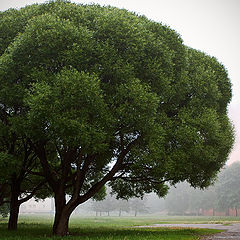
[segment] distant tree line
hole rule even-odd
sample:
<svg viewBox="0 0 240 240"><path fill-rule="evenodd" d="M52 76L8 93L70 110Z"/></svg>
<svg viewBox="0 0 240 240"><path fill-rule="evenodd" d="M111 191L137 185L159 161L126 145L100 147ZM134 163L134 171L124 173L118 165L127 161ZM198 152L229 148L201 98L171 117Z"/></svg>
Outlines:
<svg viewBox="0 0 240 240"><path fill-rule="evenodd" d="M215 212L223 212L227 215L229 215L229 209L235 209L235 216L239 215L238 209L240 209L240 174L240 162L237 162L223 169L218 176L215 184L205 190L195 189L191 187L186 182L178 184L176 187L172 187L169 192L165 200L165 207L170 215L199 215L203 214L204 210L212 209L212 214L215 215Z"/></svg>
<svg viewBox="0 0 240 240"><path fill-rule="evenodd" d="M92 210L96 212L96 216L101 216L104 214L108 216L110 216L110 214L114 212L116 214L117 211L119 217L122 216L122 212L128 213L132 212L136 217L139 213L148 213L148 208L146 204L147 200L147 198L142 198L144 199L138 198L134 198L127 200L121 199L117 199L115 195L107 194L106 198L104 200L100 201L92 201L91 207L91 211Z"/></svg>
<svg viewBox="0 0 240 240"><path fill-rule="evenodd" d="M209 214L216 215L220 213L225 215L229 215L229 209L235 210L235 215L238 216L240 212L240 190L239 185L240 187L240 162L236 162L231 165L224 168L217 177L215 184L205 189L197 189L192 187L186 182L181 183L171 187L167 196L162 202L158 201L162 208L161 211L165 211L170 215L203 215L207 212ZM96 216L109 216L117 212L120 217L123 212L128 213L132 213L136 216L140 213L153 213L151 206L152 202L147 198L142 199L138 198L133 198L128 200L116 199L116 196L108 193L103 201L92 201L90 209L91 210L96 212Z"/></svg>

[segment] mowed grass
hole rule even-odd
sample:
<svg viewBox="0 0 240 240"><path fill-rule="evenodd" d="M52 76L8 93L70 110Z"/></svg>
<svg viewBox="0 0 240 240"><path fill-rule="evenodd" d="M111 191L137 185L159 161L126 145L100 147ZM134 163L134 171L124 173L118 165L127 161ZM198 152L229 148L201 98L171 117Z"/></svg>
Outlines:
<svg viewBox="0 0 240 240"><path fill-rule="evenodd" d="M53 221L52 217L21 216L19 220L18 231L7 231L7 220L0 221L0 240L26 240L28 239L37 240L41 239L48 240L52 239L57 240L61 239L74 240L131 240L155 240L159 239L168 240L197 240L203 235L211 234L219 232L219 230L201 229L164 228L134 228L134 226L158 224L159 223L198 223L215 222L227 223L240 219L232 218L221 218L219 219L215 218L171 217L143 217L139 218L131 217L94 217L82 218L74 216L71 218L70 225L70 231L71 235L63 238L59 237L53 237L51 231Z"/></svg>

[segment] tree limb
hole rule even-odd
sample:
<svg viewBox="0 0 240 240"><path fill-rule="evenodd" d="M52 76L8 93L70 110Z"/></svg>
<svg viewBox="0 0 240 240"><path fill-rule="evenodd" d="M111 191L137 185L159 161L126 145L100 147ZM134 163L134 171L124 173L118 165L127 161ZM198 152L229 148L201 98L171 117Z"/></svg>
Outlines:
<svg viewBox="0 0 240 240"><path fill-rule="evenodd" d="M21 204L27 201L32 198L37 191L45 184L47 183L47 180L43 180L45 181L40 182L32 191L28 196L19 200L18 199L19 204Z"/></svg>
<svg viewBox="0 0 240 240"><path fill-rule="evenodd" d="M117 172L121 167L123 161L126 155L127 155L134 145L136 145L139 140L140 140L140 136L130 143L128 145L120 154L115 164L109 172L98 182L91 187L88 192L83 195L78 197L78 199L77 203L80 204L84 202L95 195L106 183L107 182L112 179Z"/></svg>

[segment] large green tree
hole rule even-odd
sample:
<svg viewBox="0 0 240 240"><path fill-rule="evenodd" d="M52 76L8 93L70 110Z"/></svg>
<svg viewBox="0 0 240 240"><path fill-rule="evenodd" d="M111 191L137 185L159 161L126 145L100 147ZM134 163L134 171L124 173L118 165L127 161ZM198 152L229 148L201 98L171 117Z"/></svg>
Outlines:
<svg viewBox="0 0 240 240"><path fill-rule="evenodd" d="M101 7L97 5L78 5L63 1L57 1L38 5L34 5L18 10L10 10L1 13L0 30L1 35L0 48L0 100L1 112L14 122L14 131L24 136L31 142L31 146L41 163L42 169L38 174L44 174L54 194L56 210L53 233L62 236L67 234L69 218L73 210L80 204L92 197L109 181L113 190L120 198L137 197L154 190L161 197L168 191L165 182L175 183L186 180L193 186L204 187L208 185L225 162L233 141L232 129L227 116L226 109L231 97L231 85L224 67L217 60L202 53L185 47L179 35L168 27L124 10L110 7ZM71 199L66 202L66 193L70 193Z"/></svg>

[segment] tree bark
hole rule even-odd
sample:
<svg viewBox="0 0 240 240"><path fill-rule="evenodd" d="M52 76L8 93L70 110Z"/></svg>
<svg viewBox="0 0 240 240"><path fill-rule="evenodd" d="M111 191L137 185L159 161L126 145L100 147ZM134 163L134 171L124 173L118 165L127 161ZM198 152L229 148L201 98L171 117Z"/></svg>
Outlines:
<svg viewBox="0 0 240 240"><path fill-rule="evenodd" d="M8 222L8 230L17 230L17 226L19 213L19 209L20 205L18 201L18 197L20 192L20 187L18 183L17 182L15 177L13 177L11 187L11 191L10 208L10 216Z"/></svg>
<svg viewBox="0 0 240 240"><path fill-rule="evenodd" d="M66 211L66 210L59 213L56 212L53 228L53 234L57 236L65 236L69 234L69 219L72 212L70 211Z"/></svg>
<svg viewBox="0 0 240 240"><path fill-rule="evenodd" d="M19 204L15 204L15 205L10 207L10 215L8 223L8 230L17 230L17 226L19 213Z"/></svg>
<svg viewBox="0 0 240 240"><path fill-rule="evenodd" d="M66 201L64 189L61 187L59 187L59 189L58 193L55 193L55 215L53 227L53 234L59 236L64 236L68 235L68 226L69 218L71 214L71 212L68 213L66 206Z"/></svg>
<svg viewBox="0 0 240 240"><path fill-rule="evenodd" d="M53 227L53 235L60 236L64 236L69 235L69 222L70 216L75 209L78 205L76 204L70 204L72 205L66 203L66 199L65 194L64 187L60 186L57 194L55 194L55 215Z"/></svg>

